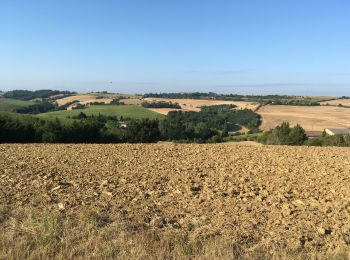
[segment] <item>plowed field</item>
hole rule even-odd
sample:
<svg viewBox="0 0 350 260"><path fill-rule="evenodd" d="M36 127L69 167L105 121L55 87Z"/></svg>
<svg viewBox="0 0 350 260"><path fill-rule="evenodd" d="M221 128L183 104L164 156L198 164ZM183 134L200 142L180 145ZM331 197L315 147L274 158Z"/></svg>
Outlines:
<svg viewBox="0 0 350 260"><path fill-rule="evenodd" d="M235 241L245 241L246 250L261 246L275 245L289 248L326 251L350 245L350 148L324 148L269 146L252 146L240 144L163 144L83 145L47 145L43 144L21 145L0 144L0 203L12 208L31 207L46 212L64 212L68 215L80 211L91 210L107 214L112 222L122 219L136 227L154 230L159 233L172 231L187 234L191 237L225 237Z"/></svg>

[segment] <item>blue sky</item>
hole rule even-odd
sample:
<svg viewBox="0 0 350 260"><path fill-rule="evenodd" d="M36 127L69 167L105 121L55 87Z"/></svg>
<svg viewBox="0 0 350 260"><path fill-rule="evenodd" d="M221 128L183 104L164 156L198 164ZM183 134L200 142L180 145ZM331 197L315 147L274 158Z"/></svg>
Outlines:
<svg viewBox="0 0 350 260"><path fill-rule="evenodd" d="M135 93L181 91L212 91L222 93L264 94L350 95L350 1L346 0L200 0L127 0L120 1L91 0L24 0L0 0L0 90L45 88L66 89L81 91L104 90Z"/></svg>

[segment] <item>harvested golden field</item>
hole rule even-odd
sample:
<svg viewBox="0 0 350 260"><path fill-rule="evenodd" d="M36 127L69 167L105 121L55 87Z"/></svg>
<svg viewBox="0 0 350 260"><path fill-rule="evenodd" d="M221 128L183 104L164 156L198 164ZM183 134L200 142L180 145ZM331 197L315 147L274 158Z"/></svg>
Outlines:
<svg viewBox="0 0 350 260"><path fill-rule="evenodd" d="M85 104L93 102L99 102L110 103L112 100L112 98L106 98L96 99L97 95L89 94L82 94L80 95L76 95L58 99L56 101L58 105L63 105L65 104L76 100L80 102L78 103Z"/></svg>
<svg viewBox="0 0 350 260"><path fill-rule="evenodd" d="M286 121L292 125L299 124L308 131L322 131L326 128L335 128L350 127L350 108L345 108L329 106L295 106L273 105L268 105L260 108L258 112L262 117L262 124L260 128L263 130L268 130Z"/></svg>
<svg viewBox="0 0 350 260"><path fill-rule="evenodd" d="M237 101L215 100L193 99L178 99L158 98L146 98L143 100L148 101L161 101L177 103L181 105L182 110L187 111L193 111L197 112L200 111L200 107L205 106L221 105L226 104L233 104L237 106L237 109L245 109L243 108L251 109L253 110L257 108L258 104L257 103L241 101Z"/></svg>
<svg viewBox="0 0 350 260"><path fill-rule="evenodd" d="M79 94L62 98L56 100L57 105L63 105L69 102L75 101L75 100L79 101L80 104L88 104L94 102L102 102L106 104L108 104L115 98L124 98L123 101L132 100L136 99L134 95L124 94L116 94L96 93L89 93L85 94Z"/></svg>
<svg viewBox="0 0 350 260"><path fill-rule="evenodd" d="M312 256L320 259L332 256L348 257L350 240L350 150L345 148L290 147L276 146L254 146L239 144L161 144L86 145L0 144L0 224L2 231L0 238L0 258L69 258L74 257L89 258L160 259L224 259L241 257L252 258L282 258L301 259Z"/></svg>
<svg viewBox="0 0 350 260"><path fill-rule="evenodd" d="M341 105L346 106L350 106L350 99L335 99L337 100L333 100L322 102L321 101L321 105L332 105L336 106Z"/></svg>
<svg viewBox="0 0 350 260"><path fill-rule="evenodd" d="M182 99L178 99L156 98L147 98L143 99L139 98L132 98L130 99L121 99L121 101L128 105L141 105L142 102L157 102L161 101L177 103L181 104L181 111L192 111L196 112L200 111L200 107L205 106L209 106L227 104L233 104L237 106L237 109L242 109L246 108L251 109L256 109L258 105L257 103L240 101L232 101L214 100L210 100ZM176 111L180 109L162 108L147 108L147 109L161 114L166 115L171 111Z"/></svg>

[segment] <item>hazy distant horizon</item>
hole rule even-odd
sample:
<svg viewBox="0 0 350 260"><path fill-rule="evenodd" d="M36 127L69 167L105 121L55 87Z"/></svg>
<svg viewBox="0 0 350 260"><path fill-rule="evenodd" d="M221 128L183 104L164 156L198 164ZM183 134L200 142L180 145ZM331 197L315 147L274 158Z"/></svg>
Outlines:
<svg viewBox="0 0 350 260"><path fill-rule="evenodd" d="M102 85L94 87L74 86L70 87L58 86L48 84L41 87L38 86L22 87L20 85L12 87L2 87L0 84L0 91L23 90L31 90L48 89L65 91L63 90L85 93L91 92L106 91L114 93L136 94L155 93L167 93L190 92L214 92L218 94L230 94L253 95L271 95L275 94L282 95L309 96L350 96L350 83L348 88L345 92L346 86L342 86L338 88L333 87L329 87L326 85L319 85L318 91L313 88L307 90L307 86L301 85L294 85L292 89L290 84L275 84L247 85L242 84L240 85L212 87L171 87L169 86L164 88L154 87L148 87L144 88L140 87L125 87L112 84L106 82L105 86Z"/></svg>

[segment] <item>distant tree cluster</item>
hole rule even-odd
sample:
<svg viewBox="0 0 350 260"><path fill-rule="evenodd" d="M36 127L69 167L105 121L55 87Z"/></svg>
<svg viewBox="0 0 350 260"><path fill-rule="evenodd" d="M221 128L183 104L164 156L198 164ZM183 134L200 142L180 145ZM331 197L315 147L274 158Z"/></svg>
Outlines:
<svg viewBox="0 0 350 260"><path fill-rule="evenodd" d="M62 110L66 110L68 107L72 106L72 109L82 109L86 107L87 106L77 103L80 101L76 100L72 101L60 106L56 103L51 101L45 100L44 101L35 103L35 104L24 107L19 108L14 111L14 112L24 114L36 114L50 112Z"/></svg>
<svg viewBox="0 0 350 260"><path fill-rule="evenodd" d="M89 105L109 105L107 103L103 102L93 101L95 102L90 102Z"/></svg>
<svg viewBox="0 0 350 260"><path fill-rule="evenodd" d="M15 110L15 112L19 113L28 114L36 114L48 112L57 110L58 108L57 104L47 101L42 101L44 102L39 102L35 104L27 106L28 107L22 107Z"/></svg>
<svg viewBox="0 0 350 260"><path fill-rule="evenodd" d="M72 105L72 108L73 110L78 109L84 109L88 106L85 104L78 103L74 105Z"/></svg>
<svg viewBox="0 0 350 260"><path fill-rule="evenodd" d="M161 101L157 102L142 102L141 105L146 108L166 108L181 109L181 106L177 103Z"/></svg>
<svg viewBox="0 0 350 260"><path fill-rule="evenodd" d="M332 136L328 135L324 132L322 137L318 138L309 139L306 144L310 146L329 146L346 147L350 147L350 136L349 134L343 135L334 135Z"/></svg>
<svg viewBox="0 0 350 260"><path fill-rule="evenodd" d="M30 116L21 118L0 115L0 143L31 143L35 142L54 143L119 143L128 142L132 143L143 142L155 142L161 139L157 120L151 120L147 119L141 120L129 120L127 128L120 127L119 120L102 116L96 117L82 117L81 120L74 120L70 123L63 123L59 120L41 120Z"/></svg>
<svg viewBox="0 0 350 260"><path fill-rule="evenodd" d="M168 140L183 140L188 141L203 142L215 140L216 141L221 140L228 135L228 130L232 124L242 125L250 129L252 132L257 131L261 121L259 115L248 109L240 110L232 110L232 105L219 105L217 106L203 107L200 112L191 112L175 111L169 112L165 120L161 122L160 130L164 138Z"/></svg>
<svg viewBox="0 0 350 260"><path fill-rule="evenodd" d="M212 92L207 93L195 92L191 92L187 93L148 93L143 95L144 98L162 98L185 99L205 99L222 100L239 101L243 101L256 102L265 105L269 104L276 105L285 105L308 106L316 106L320 105L319 101L314 99L308 98L299 98L295 96L281 95L250 95L228 94L219 94Z"/></svg>
<svg viewBox="0 0 350 260"><path fill-rule="evenodd" d="M7 98L18 99L23 100L42 99L48 98L51 96L60 94L69 95L73 94L76 92L65 91L53 90L47 89L43 89L45 90L28 91L30 90L17 90L9 91L4 94L4 97Z"/></svg>
<svg viewBox="0 0 350 260"><path fill-rule="evenodd" d="M257 141L261 142L265 144L276 145L303 145L308 139L304 129L299 125L296 125L296 126L292 128L288 122L285 122L280 125L276 127L271 131L267 132L262 135L258 137Z"/></svg>
<svg viewBox="0 0 350 260"><path fill-rule="evenodd" d="M143 98L147 98L151 97L158 98L164 98L183 99L213 99L217 98L218 94L211 92L207 93L197 92L189 92L187 93L147 93L143 95Z"/></svg>
<svg viewBox="0 0 350 260"><path fill-rule="evenodd" d="M201 92L187 92L185 93L148 93L143 95L143 98L162 98L185 99L210 99L227 100L231 100L236 101L245 100L250 99L248 100L256 101L266 99L274 100L275 99L284 99L295 98L295 96L279 95L250 95L228 94L219 94L212 92L205 93Z"/></svg>
<svg viewBox="0 0 350 260"><path fill-rule="evenodd" d="M97 92L93 92L91 93L95 93L108 94L113 94L108 92L109 91L95 91Z"/></svg>
<svg viewBox="0 0 350 260"><path fill-rule="evenodd" d="M115 105L125 105L125 103L120 100L122 99L118 98L114 98L110 103L110 104Z"/></svg>
<svg viewBox="0 0 350 260"><path fill-rule="evenodd" d="M289 123L285 122L272 130L264 133L255 137L254 140L265 144L276 145L296 145L319 146L327 146L350 147L350 135L332 135L334 136L327 135L324 131L322 137L316 138L309 138L307 137L304 129L300 125L296 125L294 128L290 127Z"/></svg>
<svg viewBox="0 0 350 260"><path fill-rule="evenodd" d="M233 104L224 104L220 105L204 106L201 107L201 111L204 112L211 113L224 112L228 112L235 108L237 108L237 106Z"/></svg>
<svg viewBox="0 0 350 260"><path fill-rule="evenodd" d="M110 120L115 121L123 121L124 119L121 115L120 119L118 116L107 116L99 113L98 115L87 115L86 113L82 112L81 111L78 115L70 116L66 118L75 119L88 119L95 120L99 122L105 123Z"/></svg>
<svg viewBox="0 0 350 260"><path fill-rule="evenodd" d="M309 99L282 99L278 100L269 100L264 102L265 104L278 105L285 105L302 106L320 106L320 102Z"/></svg>

